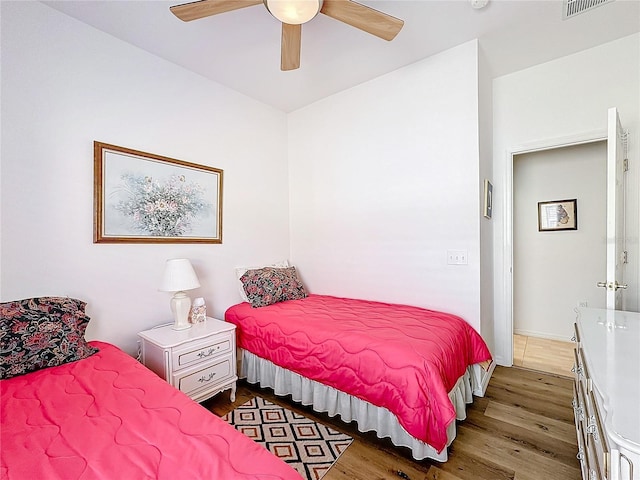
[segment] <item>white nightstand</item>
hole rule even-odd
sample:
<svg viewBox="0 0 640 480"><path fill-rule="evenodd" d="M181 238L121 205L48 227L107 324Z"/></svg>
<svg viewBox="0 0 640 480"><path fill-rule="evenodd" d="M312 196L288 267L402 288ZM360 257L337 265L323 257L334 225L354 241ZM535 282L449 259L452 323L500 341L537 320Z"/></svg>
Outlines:
<svg viewBox="0 0 640 480"><path fill-rule="evenodd" d="M236 374L236 358L235 325L208 317L206 322L196 324L185 330L172 330L172 324L144 331L138 334L141 339L141 359L144 365L197 402L201 402L227 389L231 389L231 402L235 401L237 375Z"/></svg>

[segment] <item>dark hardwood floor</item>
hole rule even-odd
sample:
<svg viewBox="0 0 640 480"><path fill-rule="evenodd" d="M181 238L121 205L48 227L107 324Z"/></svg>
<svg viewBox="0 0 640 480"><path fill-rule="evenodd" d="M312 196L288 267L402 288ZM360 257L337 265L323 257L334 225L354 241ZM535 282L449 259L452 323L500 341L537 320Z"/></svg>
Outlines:
<svg viewBox="0 0 640 480"><path fill-rule="evenodd" d="M425 480L580 480L579 462L576 458L577 446L572 407L572 379L516 368L496 367L484 398L474 398L474 403L468 406L466 420L458 423L458 435L449 449L449 460L444 463L412 460L408 449L395 447L387 440L380 440L372 433L359 433L354 423L346 424L338 419L315 413L309 408L290 401L288 397L275 397L271 390L259 388L239 381L237 400L232 404L229 400L229 391L225 392L202 404L216 414L222 415L257 395L296 411L354 437L354 441L323 479L328 480L379 480L384 479Z"/></svg>

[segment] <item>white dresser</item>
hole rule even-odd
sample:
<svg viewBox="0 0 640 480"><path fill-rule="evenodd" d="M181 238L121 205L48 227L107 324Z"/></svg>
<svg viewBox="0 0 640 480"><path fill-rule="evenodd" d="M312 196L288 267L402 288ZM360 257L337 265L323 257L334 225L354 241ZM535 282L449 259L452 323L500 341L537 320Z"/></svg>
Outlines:
<svg viewBox="0 0 640 480"><path fill-rule="evenodd" d="M640 480L640 313L584 308L579 308L576 322L575 379L574 399L573 403L578 439L578 457L581 462L583 480Z"/></svg>
<svg viewBox="0 0 640 480"><path fill-rule="evenodd" d="M224 390L231 389L231 402L235 401L237 376L236 371L236 360L235 325L208 317L206 322L194 324L191 328L183 330L175 330L171 328L173 324L144 331L138 334L141 339L141 361L151 370L196 401L201 402Z"/></svg>

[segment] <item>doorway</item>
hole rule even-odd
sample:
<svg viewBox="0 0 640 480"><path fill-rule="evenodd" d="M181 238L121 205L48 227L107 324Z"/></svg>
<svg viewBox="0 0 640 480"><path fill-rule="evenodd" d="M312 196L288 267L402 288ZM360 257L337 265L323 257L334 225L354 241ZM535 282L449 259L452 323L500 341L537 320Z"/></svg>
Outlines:
<svg viewBox="0 0 640 480"><path fill-rule="evenodd" d="M569 376L574 363L572 338L575 315L574 309L579 306L603 308L606 300L603 291L595 286L606 275L606 260L604 254L606 243L606 185L607 141L599 141L537 149L513 155L512 222L513 248L512 301L513 364L532 369ZM540 231L538 202L557 202L566 200L576 201L575 229Z"/></svg>

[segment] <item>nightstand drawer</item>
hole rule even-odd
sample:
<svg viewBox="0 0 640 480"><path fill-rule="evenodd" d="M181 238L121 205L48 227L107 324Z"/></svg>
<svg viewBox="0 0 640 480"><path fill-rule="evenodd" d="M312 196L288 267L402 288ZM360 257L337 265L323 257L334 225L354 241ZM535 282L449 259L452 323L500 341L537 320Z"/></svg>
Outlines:
<svg viewBox="0 0 640 480"><path fill-rule="evenodd" d="M233 343L233 332L226 333L217 335L215 338L209 338L196 343L192 343L185 347L180 349L176 349L172 351L172 360L175 371L198 363L207 361L229 352L232 350Z"/></svg>
<svg viewBox="0 0 640 480"><path fill-rule="evenodd" d="M201 368L189 370L175 375L173 383L180 390L188 395L190 395L202 389L212 388L225 381L233 378L232 360L232 356L228 355L212 363L207 364Z"/></svg>

